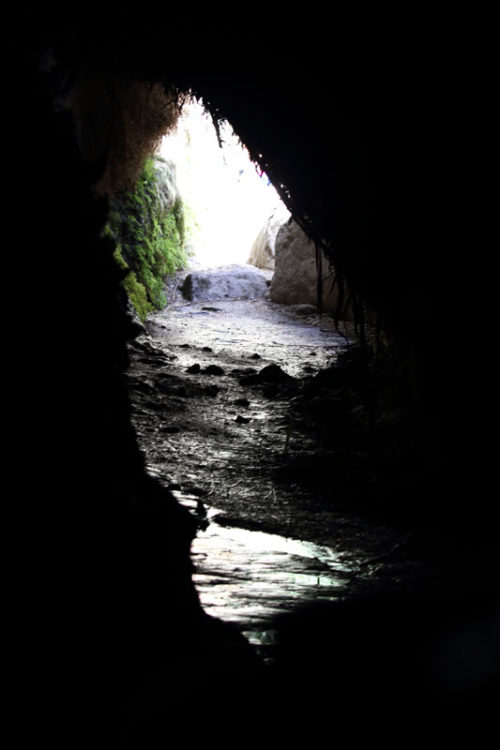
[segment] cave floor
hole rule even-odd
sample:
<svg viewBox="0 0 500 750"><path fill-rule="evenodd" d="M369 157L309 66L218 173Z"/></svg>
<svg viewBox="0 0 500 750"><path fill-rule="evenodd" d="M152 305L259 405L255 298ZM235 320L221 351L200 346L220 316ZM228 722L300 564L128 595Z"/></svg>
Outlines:
<svg viewBox="0 0 500 750"><path fill-rule="evenodd" d="M148 472L198 519L198 532L190 550L194 566L193 580L206 613L235 626L271 663L275 656L276 622L305 606L370 597L412 596L455 597L468 603L477 596L488 601L497 593L497 544L483 526L473 533L466 512L457 532L450 523L459 503L447 468L440 469L441 444L431 423L409 420L383 397L374 422L373 405L356 373L358 363L349 361L352 339L334 326L332 319L306 309L276 305L266 298L188 302L174 291L165 310L149 316L142 333L130 344L129 386L133 423ZM381 371L374 391L392 392L387 372Z"/></svg>
<svg viewBox="0 0 500 750"><path fill-rule="evenodd" d="M314 576L327 586L320 591L333 598L367 591L410 590L434 584L445 574L433 555L436 545L426 537L423 544L412 528L368 515L349 500L354 488L370 483L371 462L359 447L348 446L349 424L361 407L354 399L346 405L324 377L335 370L338 356L347 348L349 338L336 330L330 317L271 303L267 298L189 303L177 295L163 311L149 316L144 333L131 343L129 374L133 421L148 470L200 519L201 529L192 547L200 586L209 612L219 614L213 581L227 580L228 566L234 570L234 585L251 576L240 537L231 543L239 548L235 558L218 566L211 564L208 537L219 528L216 544L220 562L228 553L224 535L253 531L318 545L336 558L334 563L312 554ZM311 570L307 554L297 569L293 560L287 578L308 580ZM271 568L283 561L282 551L276 549L268 563ZM307 588L307 583L289 596L297 599ZM225 599L235 600L232 588ZM333 569L335 581L327 579Z"/></svg>

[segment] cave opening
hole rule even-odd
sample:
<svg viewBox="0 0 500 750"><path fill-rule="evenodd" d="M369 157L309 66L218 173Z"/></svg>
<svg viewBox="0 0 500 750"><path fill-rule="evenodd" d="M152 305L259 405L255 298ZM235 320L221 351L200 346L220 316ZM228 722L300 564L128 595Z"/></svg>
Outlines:
<svg viewBox="0 0 500 750"><path fill-rule="evenodd" d="M173 131L163 138L156 154L167 164L194 230L185 241L192 244L185 267L165 281L167 305L149 314L143 323L143 335L131 344L129 377L133 421L148 472L190 510L200 526L191 550L196 572L193 578L205 610L240 630L266 659L271 659L275 635L273 618L302 600L338 599L352 562L342 564L327 534L321 533L325 518L313 502L326 490L308 486L303 477L315 470L313 452L328 442L326 426L319 416L321 408L342 410L341 398L329 402L324 389L315 387L315 378L334 366L340 352L347 348L346 337L338 332L333 317L317 310L317 249L297 226L296 230L309 266L309 278L280 305L268 293L275 269L274 240L291 216L265 173L254 163L226 120L215 124L200 102L189 100ZM293 413L292 401L299 399L306 388L309 400L319 398L307 427L307 407ZM287 488L285 476L289 462L296 462L294 481ZM289 277L305 277L306 266L289 268ZM264 272L256 283L255 273L242 268L250 264ZM261 235L260 256L254 253L255 240ZM300 497L303 507L299 514L294 508Z"/></svg>
<svg viewBox="0 0 500 750"><path fill-rule="evenodd" d="M186 214L188 255L191 263L203 267L214 267L231 264L245 264L249 262L254 242L267 222L284 223L290 215L266 174L252 161L248 152L226 120L216 126L201 102L191 99L185 105L173 133L163 137L158 154L173 165L177 184L183 200ZM267 267L272 268L273 257L268 259Z"/></svg>

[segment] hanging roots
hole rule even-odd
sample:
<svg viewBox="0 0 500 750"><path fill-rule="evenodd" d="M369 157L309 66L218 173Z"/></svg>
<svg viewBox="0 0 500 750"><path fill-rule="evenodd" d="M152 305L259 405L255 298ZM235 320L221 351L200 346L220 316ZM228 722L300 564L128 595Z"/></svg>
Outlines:
<svg viewBox="0 0 500 750"><path fill-rule="evenodd" d="M84 157L90 161L103 163L101 176L96 186L98 193L111 195L120 190L134 188L146 158L155 151L162 137L176 126L186 96L179 91L166 89L162 83L122 78L110 74L105 75L90 68L81 69L68 103L74 114L80 147Z"/></svg>

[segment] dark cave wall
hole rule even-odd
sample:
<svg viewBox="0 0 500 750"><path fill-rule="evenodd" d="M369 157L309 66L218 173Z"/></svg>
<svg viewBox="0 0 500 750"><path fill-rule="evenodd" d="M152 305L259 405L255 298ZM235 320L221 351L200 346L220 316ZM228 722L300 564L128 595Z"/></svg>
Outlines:
<svg viewBox="0 0 500 750"><path fill-rule="evenodd" d="M22 301L6 343L9 356L7 391L16 411L7 428L10 436L8 526L10 641L13 645L12 689L22 695L20 722L25 729L42 724L71 743L100 732L113 742L136 732L142 739L144 715L154 736L157 711L163 721L180 722L193 693L206 685L207 675L220 696L252 675L260 666L244 640L203 614L191 581L190 543L196 530L190 516L157 483L147 477L131 424L124 374L127 364L126 341L135 333L126 314L126 302L111 243L101 235L108 204L93 191L104 165L82 160L70 113L55 107L40 56L22 47L17 50L16 73L6 93L13 115L8 133L9 219L15 230L7 256L6 279L21 281ZM32 199L26 212L25 190L28 180Z"/></svg>
<svg viewBox="0 0 500 750"><path fill-rule="evenodd" d="M129 423L128 402L122 377L126 362L125 343L129 333L119 278L108 247L99 237L106 208L92 198L93 165L83 164L76 148L72 125L66 114L55 114L40 72L28 57L18 61L19 76L9 97L16 117L9 141L14 163L10 170L14 201L10 217L16 229L17 255L10 255L9 278L24 277L22 323L14 333L11 352L13 389L18 396L14 426L14 456L10 469L16 501L12 509L15 534L9 543L19 564L12 573L16 606L15 624L24 637L20 661L30 667L35 690L64 706L68 721L76 705L67 705L59 687L66 684L85 696L85 711L93 718L108 704L112 713L116 690L131 691L121 656L127 644L145 628L153 631L166 616L160 594L171 587L179 592L178 609L193 609L196 599L190 590L188 550L191 531L188 521L145 480L142 461ZM128 649L127 671L138 675L148 658L145 653ZM33 193L27 220L21 195L28 175ZM161 545L152 538L163 530Z"/></svg>

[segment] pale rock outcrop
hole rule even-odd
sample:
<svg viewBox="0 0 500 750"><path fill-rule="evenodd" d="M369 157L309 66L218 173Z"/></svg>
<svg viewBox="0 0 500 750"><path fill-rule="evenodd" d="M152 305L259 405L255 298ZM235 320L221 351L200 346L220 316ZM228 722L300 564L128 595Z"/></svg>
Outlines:
<svg viewBox="0 0 500 750"><path fill-rule="evenodd" d="M174 162L161 157L157 154L154 155L154 167L156 175L155 188L159 205L164 213L168 214L176 201L180 199L180 195L176 180L176 167Z"/></svg>
<svg viewBox="0 0 500 750"><path fill-rule="evenodd" d="M284 222L283 215L272 214L268 219L255 240L249 256L248 263L262 269L274 269L275 265L274 254L275 256L275 245L277 234Z"/></svg>
<svg viewBox="0 0 500 750"><path fill-rule="evenodd" d="M291 218L279 229L275 244L275 268L273 277L270 287L270 298L273 302L289 305L310 305L317 308L318 299L317 292L317 275L316 250L314 242L309 238L298 224ZM324 312L338 313L338 292L336 287L332 289L333 283L333 274L323 253L322 254L322 280L323 284L322 301L322 308ZM349 319L351 315L347 310L341 317Z"/></svg>
<svg viewBox="0 0 500 750"><path fill-rule="evenodd" d="M194 302L234 299L253 299L264 297L268 292L268 280L269 272L263 271L249 265L242 266L238 265L232 265L218 268L193 271L188 274L182 283L181 291L185 299Z"/></svg>

